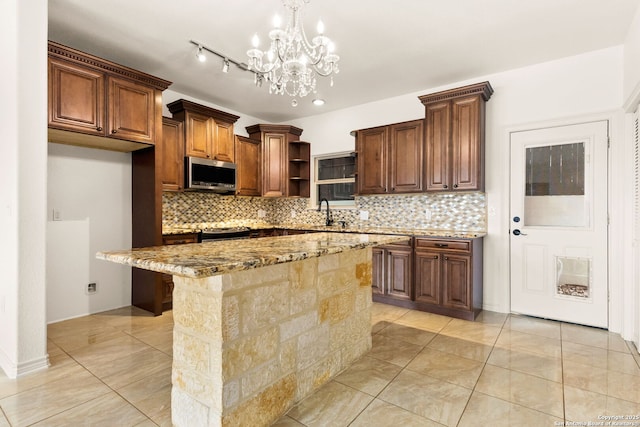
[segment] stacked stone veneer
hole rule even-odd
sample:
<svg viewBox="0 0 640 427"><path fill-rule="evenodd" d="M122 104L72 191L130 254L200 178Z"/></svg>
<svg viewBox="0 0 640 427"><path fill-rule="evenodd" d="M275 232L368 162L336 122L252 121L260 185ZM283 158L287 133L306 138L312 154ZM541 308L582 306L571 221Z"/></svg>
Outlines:
<svg viewBox="0 0 640 427"><path fill-rule="evenodd" d="M172 417L175 426L267 426L274 422L295 403L339 373L371 348L371 249L362 249L316 258L230 273L201 279L174 277L173 310L174 322Z"/></svg>
<svg viewBox="0 0 640 427"><path fill-rule="evenodd" d="M350 227L382 227L420 229L429 229L478 232L487 232L487 219L486 196L483 192L469 192L465 193L440 193L368 196L355 196L355 208L342 209L331 206L334 221L346 221ZM298 224L323 225L325 220L325 209L321 212L309 208L309 199L291 198L272 198L221 196L217 194L200 192L184 192L180 193L164 192L163 197L163 226L168 227L178 227L190 224L214 224L237 225L250 223L279 225ZM360 219L360 211L368 211L369 219L365 221ZM430 216L425 213L428 208Z"/></svg>

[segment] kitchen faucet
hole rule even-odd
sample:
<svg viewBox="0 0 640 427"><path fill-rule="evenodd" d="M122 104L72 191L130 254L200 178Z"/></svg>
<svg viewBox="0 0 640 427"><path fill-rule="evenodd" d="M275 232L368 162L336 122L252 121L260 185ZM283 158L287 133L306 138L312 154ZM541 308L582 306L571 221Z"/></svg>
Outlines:
<svg viewBox="0 0 640 427"><path fill-rule="evenodd" d="M325 225L328 226L332 225L333 221L331 218L330 213L329 202L326 198L322 198L319 203L317 211L320 212L321 210L323 200L325 203L326 201L326 207L327 205L326 212L327 212L326 221Z"/></svg>

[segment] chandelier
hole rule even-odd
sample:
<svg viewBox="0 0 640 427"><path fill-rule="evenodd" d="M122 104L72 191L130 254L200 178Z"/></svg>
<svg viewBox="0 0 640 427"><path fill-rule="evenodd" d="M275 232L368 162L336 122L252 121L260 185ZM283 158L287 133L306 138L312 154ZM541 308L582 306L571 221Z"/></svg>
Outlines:
<svg viewBox="0 0 640 427"><path fill-rule="evenodd" d="M302 6L311 0L283 0L283 4L288 10L288 20L285 28L281 29L281 19L277 14L273 21L274 27L269 33L271 43L268 51L263 51L258 48L260 42L257 33L253 37L252 42L253 48L246 52L249 58L248 69L255 73L255 84L260 87L265 79L269 85L269 92L282 95L286 94L293 97L303 97L311 93L316 93L316 75L324 77L331 76L331 86L333 86L333 75L339 72L338 66L339 56L333 53L334 46L330 39L324 35L324 26L322 21L318 21L317 30L318 34L309 43L301 21L301 12ZM291 105L296 106L298 102L294 99Z"/></svg>

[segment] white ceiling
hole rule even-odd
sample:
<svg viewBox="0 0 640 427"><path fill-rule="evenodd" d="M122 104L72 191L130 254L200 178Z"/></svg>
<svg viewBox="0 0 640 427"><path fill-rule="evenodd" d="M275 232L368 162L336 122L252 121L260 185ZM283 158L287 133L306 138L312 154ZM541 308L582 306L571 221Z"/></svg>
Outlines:
<svg viewBox="0 0 640 427"><path fill-rule="evenodd" d="M221 72L221 60L212 56L204 64L195 59L195 47L188 41L193 39L240 62L247 62L246 52L256 31L265 42L274 14L284 15L284 8L279 0L49 0L49 39L145 72L172 81L172 90L271 122L282 122L368 102L422 90L488 74L622 44L640 0L402 0L392 1L370 0L311 0L304 10L307 33L314 34L318 17L324 21L326 35L334 40L340 60L340 72L334 79L335 85L330 89L327 78L319 81L318 96L328 101L323 107L311 106L311 95L299 100L298 107L291 107L291 97L268 94L267 86L255 87L252 74L233 67L227 75Z"/></svg>

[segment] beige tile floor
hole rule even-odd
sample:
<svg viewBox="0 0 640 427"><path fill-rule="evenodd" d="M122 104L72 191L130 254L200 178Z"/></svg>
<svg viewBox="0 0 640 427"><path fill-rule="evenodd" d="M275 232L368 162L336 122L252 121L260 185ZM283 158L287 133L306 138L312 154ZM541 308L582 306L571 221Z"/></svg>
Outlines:
<svg viewBox="0 0 640 427"><path fill-rule="evenodd" d="M640 412L640 371L636 349L617 335L602 330L520 316L483 312L475 323L379 304L374 304L372 317L373 349L350 368L293 408L277 422L276 426L368 427L383 426L559 426L564 420L582 423L603 421L602 416L638 416ZM155 318L136 308L128 307L49 325L48 344L51 365L49 369L13 380L0 373L0 426L171 426L170 401L172 346L172 312ZM640 420L627 420L632 425L640 426Z"/></svg>

